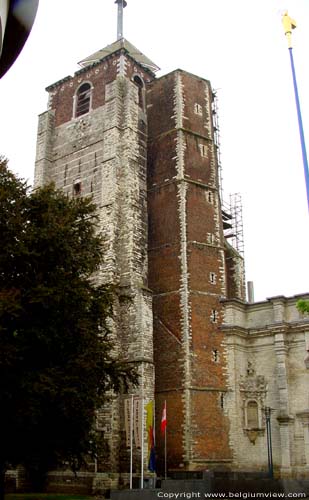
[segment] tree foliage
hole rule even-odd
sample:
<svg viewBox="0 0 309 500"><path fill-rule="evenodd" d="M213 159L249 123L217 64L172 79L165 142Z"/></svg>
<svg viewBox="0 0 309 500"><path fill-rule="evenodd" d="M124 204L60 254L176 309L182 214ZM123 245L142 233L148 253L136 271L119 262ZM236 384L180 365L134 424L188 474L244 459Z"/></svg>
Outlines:
<svg viewBox="0 0 309 500"><path fill-rule="evenodd" d="M24 464L29 467L47 470L66 459L76 468L95 445L93 429L95 411L104 404L108 390L120 391L127 383L136 383L136 374L133 368L113 357L113 347L108 326L112 314L113 290L110 286L94 286L93 277L99 270L102 259L102 241L96 230L95 208L90 199L70 199L50 185L29 193L27 185L8 170L6 160L0 160L0 230L2 243L0 253L0 444L0 467L3 471L7 464Z"/></svg>
<svg viewBox="0 0 309 500"><path fill-rule="evenodd" d="M309 300L300 299L297 303L297 308L300 312L305 313L309 313Z"/></svg>

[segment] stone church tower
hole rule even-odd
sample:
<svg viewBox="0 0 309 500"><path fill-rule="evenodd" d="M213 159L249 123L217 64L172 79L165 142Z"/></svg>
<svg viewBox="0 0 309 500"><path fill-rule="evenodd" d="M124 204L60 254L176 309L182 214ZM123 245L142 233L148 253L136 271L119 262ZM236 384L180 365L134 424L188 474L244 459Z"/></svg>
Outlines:
<svg viewBox="0 0 309 500"><path fill-rule="evenodd" d="M226 354L223 333L220 328L223 319L221 298L244 299L243 260L225 239L226 215L222 215L214 121L213 92L209 81L180 70L156 79L157 66L121 36L116 42L81 61L78 72L49 86L49 108L39 118L35 180L36 187L51 181L70 196L92 196L98 208L100 230L105 238L105 261L97 278L98 282L115 283L120 291L115 306L114 335L118 352L139 367L140 379L139 395L147 401L155 399L156 407L158 465L163 468L163 441L158 430L163 404L167 400L168 430L168 469L190 470L227 465L233 460L229 442L229 422L224 401L227 391ZM116 398L98 417L98 428L107 440L108 450L96 465L97 475L118 477L110 485L116 485L119 477L128 473L128 452L125 443L123 398ZM133 471L139 473L137 460Z"/></svg>
<svg viewBox="0 0 309 500"><path fill-rule="evenodd" d="M147 226L147 126L145 85L153 79L152 63L140 54L132 56L137 50L123 39L81 62L82 68L72 77L68 77L48 87L49 97L49 109L39 117L35 179L36 187L54 180L56 187L61 189L70 196L92 196L98 208L99 220L99 231L103 233L105 244L104 252L105 260L100 273L97 277L98 283L115 283L119 291L115 307L114 336L119 354L138 366L140 377L139 395L146 400L154 400L154 386L152 296L148 287ZM111 471L121 471L122 461L127 462L128 454L121 453L125 447L123 415L123 401L118 398L98 416L98 429L103 432L109 446L109 450L104 460L98 460L98 472Z"/></svg>

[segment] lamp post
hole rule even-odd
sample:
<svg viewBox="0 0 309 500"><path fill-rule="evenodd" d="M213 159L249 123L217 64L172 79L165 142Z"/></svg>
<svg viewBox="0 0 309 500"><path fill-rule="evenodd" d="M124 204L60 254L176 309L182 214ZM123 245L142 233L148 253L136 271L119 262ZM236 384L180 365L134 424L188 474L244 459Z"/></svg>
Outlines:
<svg viewBox="0 0 309 500"><path fill-rule="evenodd" d="M265 407L264 409L266 421L267 440L268 460L268 467L269 477L273 479L273 466L272 449L271 428L271 410L273 410L269 407Z"/></svg>
<svg viewBox="0 0 309 500"><path fill-rule="evenodd" d="M306 350L307 351L306 355L304 359L304 362L306 369L309 369L309 345L308 343Z"/></svg>

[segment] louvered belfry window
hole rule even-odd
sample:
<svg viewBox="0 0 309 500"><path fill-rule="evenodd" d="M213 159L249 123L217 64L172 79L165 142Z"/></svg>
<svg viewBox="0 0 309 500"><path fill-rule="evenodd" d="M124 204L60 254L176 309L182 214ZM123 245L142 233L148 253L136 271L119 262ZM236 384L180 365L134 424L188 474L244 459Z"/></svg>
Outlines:
<svg viewBox="0 0 309 500"><path fill-rule="evenodd" d="M90 84L88 83L83 83L85 84L81 85L77 92L76 116L77 117L78 117L85 114L89 112L90 108L91 88Z"/></svg>

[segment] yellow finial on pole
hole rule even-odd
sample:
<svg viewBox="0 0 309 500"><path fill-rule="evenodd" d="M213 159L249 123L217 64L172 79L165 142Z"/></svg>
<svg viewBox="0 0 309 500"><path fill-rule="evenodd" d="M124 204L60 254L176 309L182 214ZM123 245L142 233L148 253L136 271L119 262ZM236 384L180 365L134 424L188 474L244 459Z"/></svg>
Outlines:
<svg viewBox="0 0 309 500"><path fill-rule="evenodd" d="M288 48L292 48L292 30L296 28L296 21L294 20L289 16L287 11L285 11L282 17L282 21L284 29L285 34L287 38L288 44Z"/></svg>

